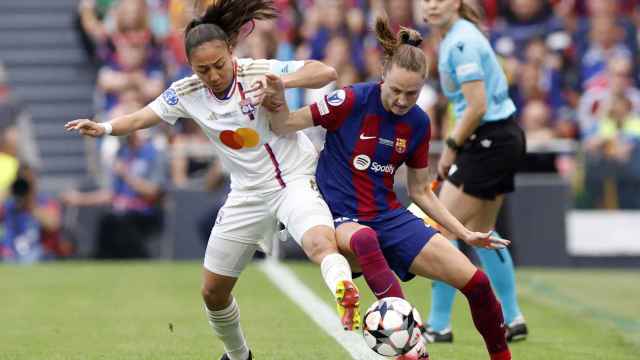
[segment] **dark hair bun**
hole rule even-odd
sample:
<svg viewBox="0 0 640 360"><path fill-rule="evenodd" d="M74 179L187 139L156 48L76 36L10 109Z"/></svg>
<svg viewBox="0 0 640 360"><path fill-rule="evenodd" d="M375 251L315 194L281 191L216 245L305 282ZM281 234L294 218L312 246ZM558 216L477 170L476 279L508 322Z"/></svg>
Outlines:
<svg viewBox="0 0 640 360"><path fill-rule="evenodd" d="M403 44L411 45L412 46L418 47L420 46L422 42L422 38L418 36L412 37L412 33L407 31L401 31L400 34L400 42Z"/></svg>

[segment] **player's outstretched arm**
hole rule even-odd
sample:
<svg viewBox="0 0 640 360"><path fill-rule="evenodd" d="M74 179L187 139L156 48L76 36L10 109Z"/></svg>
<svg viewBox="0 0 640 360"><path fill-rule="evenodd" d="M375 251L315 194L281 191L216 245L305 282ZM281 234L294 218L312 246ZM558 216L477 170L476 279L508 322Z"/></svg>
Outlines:
<svg viewBox="0 0 640 360"><path fill-rule="evenodd" d="M337 80L337 73L334 68L319 61L315 60L306 60L304 65L298 70L290 74L285 75L282 77L285 88L301 88L316 89L321 88L333 81Z"/></svg>
<svg viewBox="0 0 640 360"><path fill-rule="evenodd" d="M93 137L98 137L106 135L122 136L127 135L137 130L148 128L160 123L161 119L148 105L145 108L128 115L117 117L106 123L98 123L88 119L79 119L71 121L65 124L65 130L70 131L76 131L81 135Z"/></svg>
<svg viewBox="0 0 640 360"><path fill-rule="evenodd" d="M503 248L509 245L510 241L492 237L490 233L473 232L468 229L456 218L450 213L433 192L429 184L429 173L428 168L417 169L409 167L407 171L407 180L409 196L415 204L435 221L462 240L471 245L481 247L493 249Z"/></svg>
<svg viewBox="0 0 640 360"><path fill-rule="evenodd" d="M266 81L265 100L274 105L269 107L276 110L271 112L270 121L271 130L277 135L282 136L310 127L314 126L311 111L308 105L294 112L290 112L285 100L284 91L284 83L282 78L270 73L266 75Z"/></svg>

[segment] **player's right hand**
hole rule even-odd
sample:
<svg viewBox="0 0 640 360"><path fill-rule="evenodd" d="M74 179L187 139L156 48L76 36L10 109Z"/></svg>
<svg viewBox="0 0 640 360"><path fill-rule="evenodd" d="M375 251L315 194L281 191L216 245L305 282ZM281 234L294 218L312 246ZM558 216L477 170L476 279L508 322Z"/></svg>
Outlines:
<svg viewBox="0 0 640 360"><path fill-rule="evenodd" d="M510 245L510 242L511 241L494 236L493 237L491 232L487 233L477 232L471 232L466 236L461 239L468 244L473 246L480 247L488 249L501 249L506 247Z"/></svg>
<svg viewBox="0 0 640 360"><path fill-rule="evenodd" d="M265 98L263 104L267 109L274 112L280 111L285 104L285 93L284 95L285 87L282 78L276 75L268 72L265 76L266 80Z"/></svg>
<svg viewBox="0 0 640 360"><path fill-rule="evenodd" d="M93 137L99 137L105 135L105 130L103 126L95 122L88 119L78 119L69 122L65 124L65 131L77 131L81 135Z"/></svg>

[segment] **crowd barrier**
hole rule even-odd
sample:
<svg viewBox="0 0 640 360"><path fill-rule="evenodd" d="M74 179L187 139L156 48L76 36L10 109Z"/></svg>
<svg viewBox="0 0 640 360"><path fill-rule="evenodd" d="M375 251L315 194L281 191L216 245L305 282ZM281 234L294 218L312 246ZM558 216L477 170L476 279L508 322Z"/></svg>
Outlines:
<svg viewBox="0 0 640 360"><path fill-rule="evenodd" d="M640 266L640 253L586 253L574 250L580 249L575 240L572 244L568 243L568 220L573 216L568 207L571 202L569 185L556 174L521 174L516 177L516 191L506 197L505 204L499 218L497 229L503 236L513 241L511 248L514 261L517 265L532 266L549 266L558 267L595 265L600 266ZM202 260L204 253L208 232L214 221L215 213L213 209L223 203L226 194L176 189L168 192L165 207L165 219L163 231L149 240L150 254L155 258L169 260ZM73 229L73 236L77 246L79 257L90 257L95 249L95 237L98 220L105 208L85 208L77 213L77 220ZM304 259L304 254L293 240L285 236L286 241L275 240L275 255L281 258L292 259ZM408 200L405 190L398 188L399 199L406 204ZM590 231L583 231L576 236L586 236ZM602 236L603 231L593 233L596 238ZM574 218L572 224L576 227ZM588 239L592 242L599 240Z"/></svg>

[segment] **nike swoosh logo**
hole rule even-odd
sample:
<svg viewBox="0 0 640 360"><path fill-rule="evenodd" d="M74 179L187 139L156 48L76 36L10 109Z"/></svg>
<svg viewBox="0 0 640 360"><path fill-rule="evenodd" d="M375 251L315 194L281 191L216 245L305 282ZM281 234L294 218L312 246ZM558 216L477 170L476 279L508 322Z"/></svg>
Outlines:
<svg viewBox="0 0 640 360"><path fill-rule="evenodd" d="M361 140L365 140L374 139L377 137L375 136L366 136L363 134L361 134L360 137Z"/></svg>
<svg viewBox="0 0 640 360"><path fill-rule="evenodd" d="M374 293L376 297L384 295L386 293L390 290L393 285L394 284L390 284L384 291L380 292L379 293L374 291Z"/></svg>

